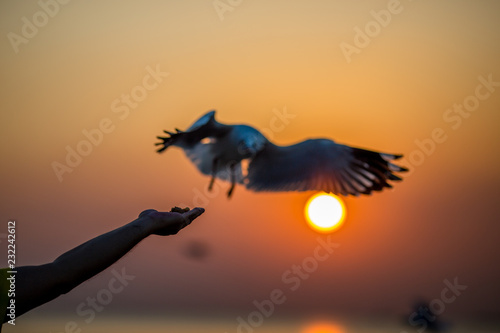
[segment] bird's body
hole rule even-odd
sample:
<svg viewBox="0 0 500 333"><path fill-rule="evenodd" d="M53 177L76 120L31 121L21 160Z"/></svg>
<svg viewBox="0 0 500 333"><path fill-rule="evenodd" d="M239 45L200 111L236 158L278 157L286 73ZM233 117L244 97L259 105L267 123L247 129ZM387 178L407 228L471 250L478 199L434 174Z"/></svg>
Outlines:
<svg viewBox="0 0 500 333"><path fill-rule="evenodd" d="M210 111L199 119L185 131L176 130L177 133L166 132L169 137L157 137L163 141L156 144L164 146L157 150L162 152L172 145L180 147L203 174L212 176L209 187L211 188L215 178L230 181L232 185L227 195L230 196L236 183L244 184L248 189L255 191L296 191L319 190L345 195L369 194L373 191L379 191L386 187L392 187L386 180L402 180L392 172L402 172L408 170L389 162L402 156L400 155L386 154L338 144L328 139L309 139L290 146L279 146L272 143L253 127L246 125L226 125L215 121L215 111Z"/></svg>

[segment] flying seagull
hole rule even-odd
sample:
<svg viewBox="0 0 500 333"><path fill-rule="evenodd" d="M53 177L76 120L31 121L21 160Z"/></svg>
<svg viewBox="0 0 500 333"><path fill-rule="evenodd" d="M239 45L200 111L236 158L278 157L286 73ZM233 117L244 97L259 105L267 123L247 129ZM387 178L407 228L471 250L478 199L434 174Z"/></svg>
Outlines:
<svg viewBox="0 0 500 333"><path fill-rule="evenodd" d="M231 197L236 183L242 184L248 189L255 191L303 191L318 190L346 196L351 195L370 194L374 191L380 191L384 188L392 188L388 181L398 181L402 179L393 173L408 171L407 169L389 162L403 157L401 155L389 154L362 149L336 143L328 139L310 139L288 146L279 146L274 144L253 127L246 125L227 125L215 121L215 111L210 111L198 119L185 132L177 129L175 133L166 131L167 137L157 136L161 141L154 145L161 146L156 152L161 153L171 146L181 147L187 156L196 166L201 173L211 176L209 191L212 187L216 178L231 182L227 197Z"/></svg>

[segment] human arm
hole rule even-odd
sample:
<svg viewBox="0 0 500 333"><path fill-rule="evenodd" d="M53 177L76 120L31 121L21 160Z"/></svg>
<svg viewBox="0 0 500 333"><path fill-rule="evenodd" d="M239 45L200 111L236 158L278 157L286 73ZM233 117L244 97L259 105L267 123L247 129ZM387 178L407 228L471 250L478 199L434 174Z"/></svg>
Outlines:
<svg viewBox="0 0 500 333"><path fill-rule="evenodd" d="M105 269L122 257L143 239L153 234L163 236L175 234L204 212L204 208L196 208L186 211L177 208L169 212L160 212L153 210L147 210L142 212L137 219L121 227L90 240L61 255L51 263L38 266L23 266L17 268L15 301L16 305L16 317L61 295L68 292L81 283Z"/></svg>

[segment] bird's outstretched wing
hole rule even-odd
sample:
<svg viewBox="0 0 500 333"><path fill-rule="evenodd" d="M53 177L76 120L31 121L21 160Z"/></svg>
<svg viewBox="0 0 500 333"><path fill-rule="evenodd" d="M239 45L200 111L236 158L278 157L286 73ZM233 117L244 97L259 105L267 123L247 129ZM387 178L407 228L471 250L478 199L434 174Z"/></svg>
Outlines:
<svg viewBox="0 0 500 333"><path fill-rule="evenodd" d="M164 131L168 136L156 136L162 141L154 144L161 147L157 149L157 153L161 153L171 146L177 146L183 149L186 155L198 169L202 173L206 175L212 175L220 179L228 181L232 179L228 168L221 168L214 170L213 161L217 156L215 149L218 140L226 135L234 127L220 123L215 120L215 111L210 111L201 117L196 121L185 131L176 129L176 133ZM243 182L241 163L238 163L233 166L232 172L236 182L241 183Z"/></svg>
<svg viewBox="0 0 500 333"><path fill-rule="evenodd" d="M327 139L311 139L289 146L277 146L270 143L253 158L248 167L248 173L246 183L247 188L256 191L297 191L320 190L337 194L358 196L360 194L369 194L373 191L380 191L384 188L392 187L387 180L397 181L402 179L393 173L407 171L407 169L389 162L402 156L387 154L341 145Z"/></svg>
<svg viewBox="0 0 500 333"><path fill-rule="evenodd" d="M230 126L219 123L215 119L215 111L210 111L201 117L185 131L183 131L176 129L176 133L171 132L164 130L167 135L166 137L158 136L156 137L162 141L154 144L157 146L162 146L156 150L159 154L164 151L173 144L184 149L190 149L192 148L205 138L216 138L225 135L230 130Z"/></svg>

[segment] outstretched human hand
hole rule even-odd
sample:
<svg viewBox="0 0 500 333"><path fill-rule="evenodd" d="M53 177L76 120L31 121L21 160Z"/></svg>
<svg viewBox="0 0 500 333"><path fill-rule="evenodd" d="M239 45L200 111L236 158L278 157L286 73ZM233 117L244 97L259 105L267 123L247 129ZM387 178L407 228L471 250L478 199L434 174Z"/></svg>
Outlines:
<svg viewBox="0 0 500 333"><path fill-rule="evenodd" d="M148 224L150 234L152 234L164 236L177 234L182 229L188 225L205 211L203 208L197 207L191 210L187 208L182 209L177 207L173 207L170 212L159 212L153 209L146 210L140 213L139 219L144 219L144 223Z"/></svg>

